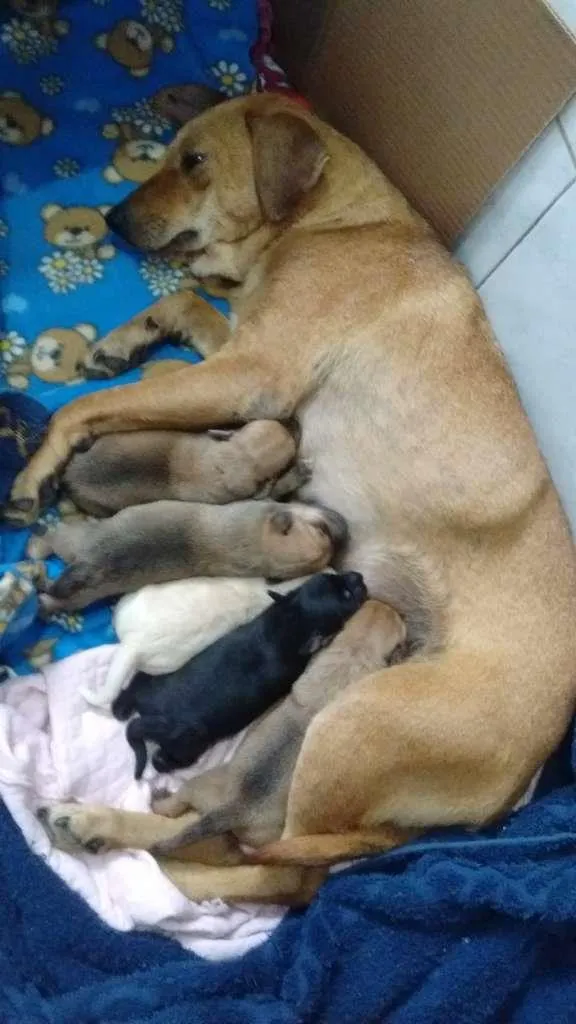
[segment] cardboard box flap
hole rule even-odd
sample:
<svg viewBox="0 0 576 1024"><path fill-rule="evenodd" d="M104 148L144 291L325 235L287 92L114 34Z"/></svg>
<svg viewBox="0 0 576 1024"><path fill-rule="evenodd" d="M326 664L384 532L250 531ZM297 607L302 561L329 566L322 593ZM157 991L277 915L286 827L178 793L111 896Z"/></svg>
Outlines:
<svg viewBox="0 0 576 1024"><path fill-rule="evenodd" d="M275 34L279 58L294 83L329 121L365 148L447 241L454 239L495 186L576 89L576 43L542 0L297 0L274 0Z"/></svg>

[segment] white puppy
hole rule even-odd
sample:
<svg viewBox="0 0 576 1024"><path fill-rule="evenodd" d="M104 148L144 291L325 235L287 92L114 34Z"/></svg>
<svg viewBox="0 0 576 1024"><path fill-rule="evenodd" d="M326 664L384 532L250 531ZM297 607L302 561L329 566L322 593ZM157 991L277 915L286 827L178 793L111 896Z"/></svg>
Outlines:
<svg viewBox="0 0 576 1024"><path fill-rule="evenodd" d="M285 593L299 586L308 576L272 585L262 578L200 578L150 585L123 597L117 604L114 615L114 626L120 642L112 659L106 681L97 691L82 686L79 690L90 704L102 707L109 705L139 670L156 676L176 670L188 660L231 630L255 617L271 603L269 588Z"/></svg>

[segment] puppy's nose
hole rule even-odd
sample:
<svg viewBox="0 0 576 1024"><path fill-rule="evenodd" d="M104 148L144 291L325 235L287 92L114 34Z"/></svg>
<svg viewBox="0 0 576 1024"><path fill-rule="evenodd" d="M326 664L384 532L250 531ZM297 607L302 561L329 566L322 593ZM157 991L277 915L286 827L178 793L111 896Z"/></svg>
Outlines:
<svg viewBox="0 0 576 1024"><path fill-rule="evenodd" d="M125 200L115 206L106 214L105 219L110 230L124 238L128 235L130 220L130 215L129 206Z"/></svg>

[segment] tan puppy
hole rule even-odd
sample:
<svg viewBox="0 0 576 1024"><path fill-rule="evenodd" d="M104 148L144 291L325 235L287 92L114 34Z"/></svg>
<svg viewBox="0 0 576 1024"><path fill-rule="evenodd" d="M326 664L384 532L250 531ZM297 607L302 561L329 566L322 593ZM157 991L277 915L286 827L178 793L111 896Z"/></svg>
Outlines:
<svg viewBox="0 0 576 1024"><path fill-rule="evenodd" d="M181 833L157 844L153 852L161 854L171 853L192 842L232 832L243 843L256 847L280 837L283 829L291 779L305 732L311 719L354 681L386 665L405 639L405 627L400 617L391 607L370 599L349 621L329 646L319 653L293 687L291 693L250 727L230 762L207 772L183 784L176 794L155 799L154 812L170 818L179 817L192 808L204 815L197 823L184 827Z"/></svg>
<svg viewBox="0 0 576 1024"><path fill-rule="evenodd" d="M61 576L51 582L40 600L45 612L78 609L103 598L136 590L148 584L199 576L260 576L270 579L287 579L325 569L335 550L346 538L346 522L337 514L311 505L245 501L221 506L175 501L159 501L125 509L108 519L60 525L31 541L27 550L33 558L44 558L54 553L69 564Z"/></svg>
<svg viewBox="0 0 576 1024"><path fill-rule="evenodd" d="M126 507L164 499L221 504L252 497L264 497L276 492L275 486L281 473L296 456L295 439L284 426L274 421L257 421L235 431L214 430L201 434L188 434L176 431L148 431L137 434L121 433L98 439L86 452L75 455L66 470L63 481L64 489L79 508L93 515L105 516ZM293 481L292 490L296 489L300 480L295 470L288 481L284 478L280 492Z"/></svg>
<svg viewBox="0 0 576 1024"><path fill-rule="evenodd" d="M569 529L510 376L469 279L373 163L356 146L284 96L262 95L239 98L207 111L181 129L159 172L113 211L110 226L144 250L189 251L191 274L224 276L240 282L233 302L237 320L229 345L205 327L200 345L212 358L177 374L85 397L55 414L47 441L15 484L13 498L26 517L36 512L40 489L85 438L115 431L160 428L197 430L260 418L296 417L302 430L301 449L313 472L301 495L341 512L350 525L350 545L340 564L361 571L374 595L402 613L417 658L369 676L319 714L307 732L294 774L287 811L285 856L305 864L399 844L415 829L454 824L475 828L507 812L559 741L574 710L576 694L576 566ZM177 316L197 336L199 306L184 293L164 300L90 351L88 364L105 370L108 360L128 359L136 346L147 343L146 316L161 324ZM253 897L282 879L261 866L231 881L214 868L213 895L227 896L245 883ZM74 826L88 831L89 809L80 809ZM188 892L194 894L198 876L190 873Z"/></svg>

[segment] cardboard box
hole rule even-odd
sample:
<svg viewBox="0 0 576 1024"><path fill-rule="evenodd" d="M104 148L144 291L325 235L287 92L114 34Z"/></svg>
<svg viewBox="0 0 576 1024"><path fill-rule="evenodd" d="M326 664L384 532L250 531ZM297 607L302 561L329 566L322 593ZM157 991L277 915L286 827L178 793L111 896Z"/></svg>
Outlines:
<svg viewBox="0 0 576 1024"><path fill-rule="evenodd" d="M576 42L542 0L273 0L275 22L274 33L279 59L297 88L311 100L318 112L364 148L436 228L445 241L452 242L506 172L576 90Z"/></svg>

